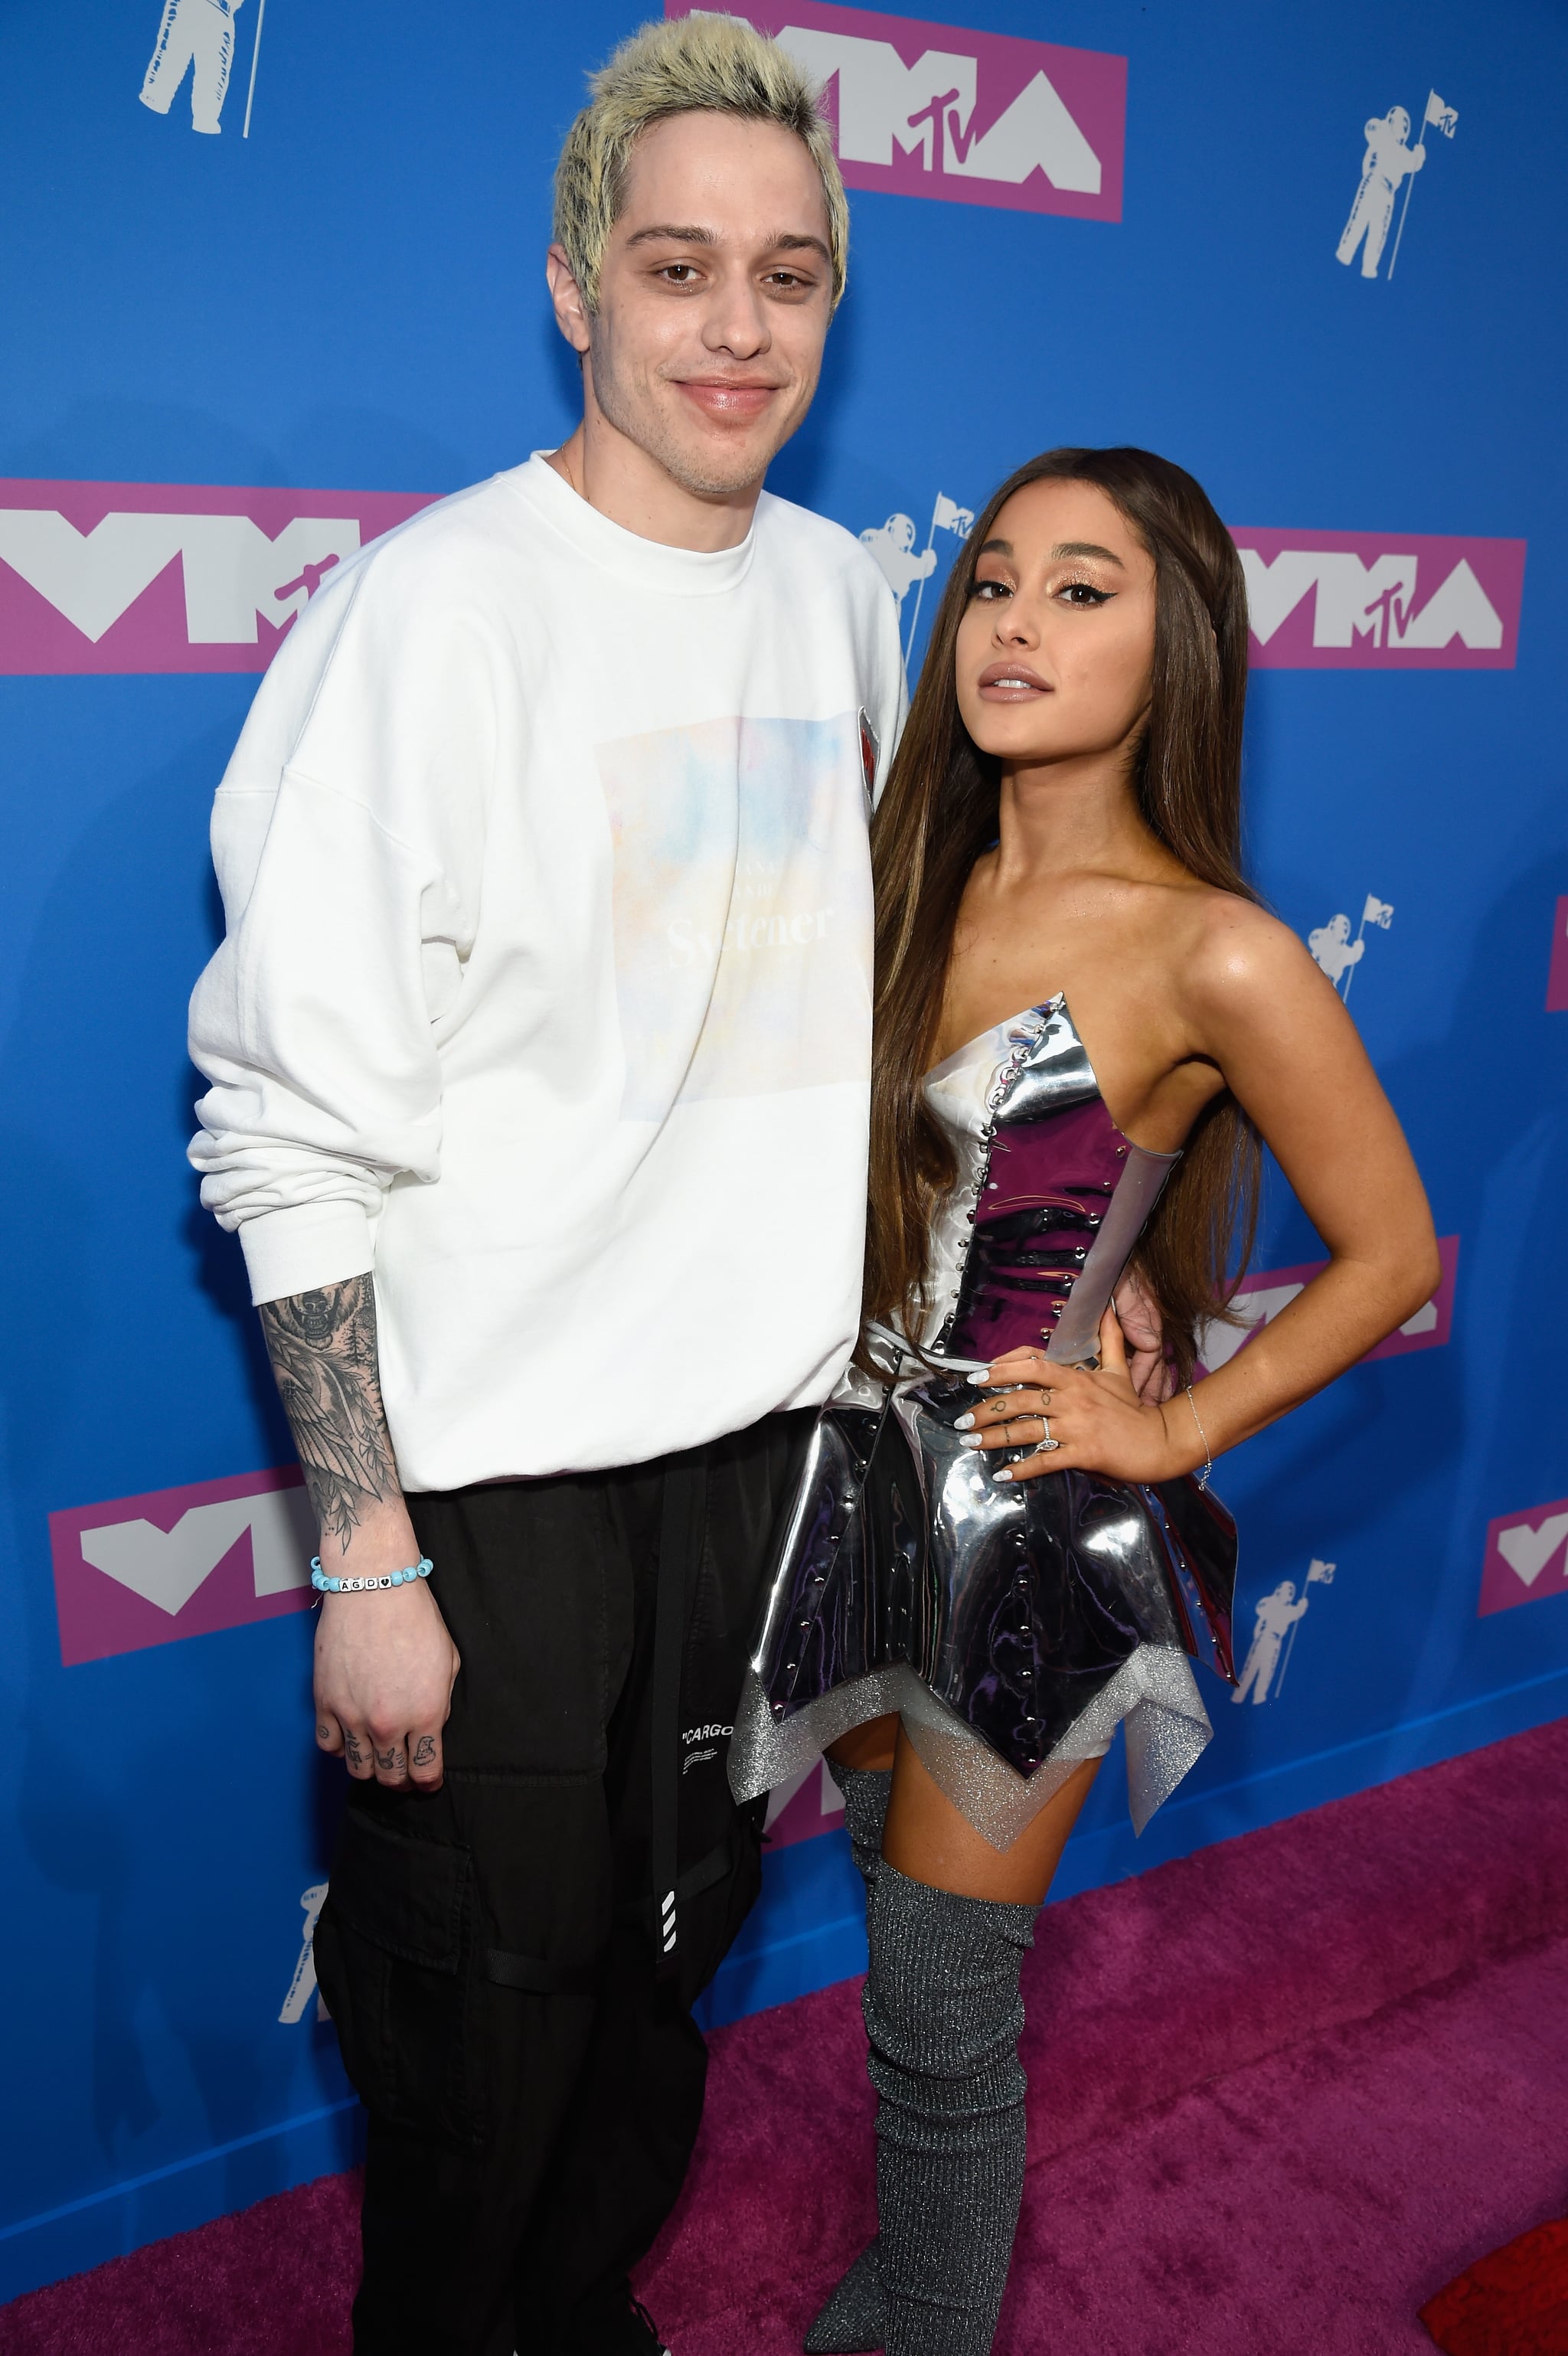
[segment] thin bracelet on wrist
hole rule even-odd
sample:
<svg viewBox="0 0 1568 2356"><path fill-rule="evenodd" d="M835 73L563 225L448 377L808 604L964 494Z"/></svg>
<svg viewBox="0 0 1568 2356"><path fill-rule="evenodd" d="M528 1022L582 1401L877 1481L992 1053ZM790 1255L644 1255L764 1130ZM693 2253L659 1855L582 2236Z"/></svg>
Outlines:
<svg viewBox="0 0 1568 2356"><path fill-rule="evenodd" d="M1192 1385L1189 1381L1185 1387L1185 1393L1198 1430L1200 1442L1204 1450L1206 1461L1202 1473L1199 1477L1198 1485L1201 1491L1207 1491L1213 1468L1211 1452L1195 1402Z"/></svg>
<svg viewBox="0 0 1568 2356"><path fill-rule="evenodd" d="M320 1593L350 1593L400 1587L430 1577L433 1569L432 1559L422 1557L416 1566L377 1576L343 1578L324 1573L318 1556L311 1560L311 1584Z"/></svg>

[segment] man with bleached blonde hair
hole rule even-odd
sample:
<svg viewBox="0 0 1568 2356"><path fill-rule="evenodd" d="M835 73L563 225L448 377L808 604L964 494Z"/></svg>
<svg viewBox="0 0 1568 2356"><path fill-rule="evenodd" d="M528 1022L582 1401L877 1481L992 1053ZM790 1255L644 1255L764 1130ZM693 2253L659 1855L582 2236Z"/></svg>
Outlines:
<svg viewBox="0 0 1568 2356"><path fill-rule="evenodd" d="M760 1810L731 1800L724 1756L795 1449L848 1355L859 1321L869 1061L870 896L865 820L900 719L902 676L893 602L872 559L848 532L763 492L766 466L807 412L845 270L844 193L812 91L785 53L731 18L700 15L645 27L599 73L562 155L548 277L558 325L581 359L583 418L564 444L431 509L333 572L275 657L218 796L213 831L228 936L194 994L191 1052L209 1081L192 1151L208 1205L240 1240L320 1527L315 1740L348 1764L348 1810L315 1940L319 1979L368 2120L357 2356L653 2356L662 2344L628 2284L678 2192L700 2114L706 2051L691 2015L759 1888Z"/></svg>

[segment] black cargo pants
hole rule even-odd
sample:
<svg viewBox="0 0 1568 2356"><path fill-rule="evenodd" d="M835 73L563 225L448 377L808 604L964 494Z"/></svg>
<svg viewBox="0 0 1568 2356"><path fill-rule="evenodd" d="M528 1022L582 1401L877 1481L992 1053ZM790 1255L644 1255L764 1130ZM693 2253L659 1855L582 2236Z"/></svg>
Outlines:
<svg viewBox="0 0 1568 2356"><path fill-rule="evenodd" d="M617 2345L628 2270L648 2249L679 2191L699 2122L707 2052L689 2009L725 1954L759 1890L762 1803L737 1809L727 1784L727 1740L760 1608L772 1537L808 1418L784 1414L686 1455L625 1470L410 1496L410 1512L462 1661L445 1737L445 1785L428 1796L355 1782L315 1941L318 1974L350 2076L369 2114L363 2222L364 2278L353 2312L357 2356L592 2356Z"/></svg>

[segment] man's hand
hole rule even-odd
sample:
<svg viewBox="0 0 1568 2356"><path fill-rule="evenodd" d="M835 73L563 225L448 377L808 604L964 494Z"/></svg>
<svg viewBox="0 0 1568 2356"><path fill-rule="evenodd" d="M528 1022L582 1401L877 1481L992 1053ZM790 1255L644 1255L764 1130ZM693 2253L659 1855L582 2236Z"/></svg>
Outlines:
<svg viewBox="0 0 1568 2356"><path fill-rule="evenodd" d="M1165 1355L1163 1323L1159 1306L1136 1272L1128 1269L1116 1288L1113 1302L1127 1347L1127 1369L1136 1396L1147 1405L1158 1406L1172 1397L1176 1388L1175 1370Z"/></svg>
<svg viewBox="0 0 1568 2356"><path fill-rule="evenodd" d="M345 1757L351 1776L396 1787L435 1790L443 1780L443 1734L460 1660L428 1581L419 1580L395 1589L323 1597L315 1642L314 1683L317 1742L324 1751ZM330 1566L352 1576L379 1576L378 1559L388 1548L356 1543L351 1562ZM383 1568L405 1568L420 1557L411 1531L405 1547L394 1547Z"/></svg>

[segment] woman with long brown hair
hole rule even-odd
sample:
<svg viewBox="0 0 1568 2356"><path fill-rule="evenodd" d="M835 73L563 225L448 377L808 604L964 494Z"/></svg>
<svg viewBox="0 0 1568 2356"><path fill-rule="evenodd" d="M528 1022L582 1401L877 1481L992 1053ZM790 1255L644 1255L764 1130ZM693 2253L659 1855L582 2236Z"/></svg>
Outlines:
<svg viewBox="0 0 1568 2356"><path fill-rule="evenodd" d="M869 1892L870 2072L879 2094L879 2234L813 2325L807 2349L980 2356L991 2347L1021 2195L1024 2157L1019 1965L1067 1837L1117 1725L1125 1726L1131 1811L1139 1830L1211 1737L1189 1655L1230 1677L1235 1530L1208 1483L1212 1460L1331 1381L1427 1300L1440 1273L1428 1207L1403 1135L1339 999L1295 937L1263 909L1240 867L1241 759L1248 630L1237 552L1200 487L1179 467L1137 449L1062 450L1024 466L991 498L948 585L911 716L873 830L878 951L866 1326L856 1365L818 1422L733 1740L731 1776L744 1797L828 1751ZM1328 1265L1250 1345L1194 1388L1201 1325L1224 1316L1251 1242L1264 1140L1328 1248ZM1138 1395L1111 1301L1129 1269L1160 1307L1167 1379Z"/></svg>

